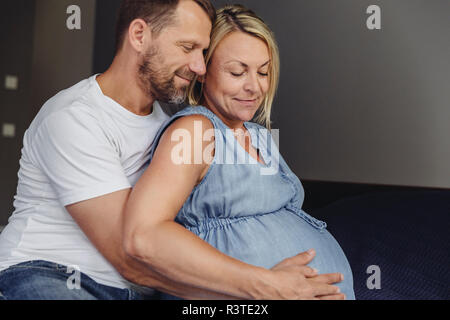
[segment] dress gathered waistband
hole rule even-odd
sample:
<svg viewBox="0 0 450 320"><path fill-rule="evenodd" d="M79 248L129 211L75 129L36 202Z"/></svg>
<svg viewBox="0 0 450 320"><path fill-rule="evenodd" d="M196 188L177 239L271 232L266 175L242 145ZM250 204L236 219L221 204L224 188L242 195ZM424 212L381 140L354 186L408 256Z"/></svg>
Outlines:
<svg viewBox="0 0 450 320"><path fill-rule="evenodd" d="M216 217L214 218L208 217L208 221L201 221L198 225L192 226L185 226L188 230L196 234L204 233L211 230L216 229L221 229L229 225L246 221L256 218L265 216L273 214L280 212L286 208L281 208L277 210L272 212L254 215L237 217L221 218Z"/></svg>
<svg viewBox="0 0 450 320"><path fill-rule="evenodd" d="M318 230L324 230L328 225L324 222L316 219L305 213L301 209L296 211L296 208L287 207L283 207L275 211L267 213L248 216L235 217L223 218L209 218L205 221L202 221L196 225L192 226L185 226L187 229L197 235L203 233L216 229L221 229L232 224L239 223L258 218L274 214L281 213L286 213L286 212L294 214L300 217L311 225Z"/></svg>

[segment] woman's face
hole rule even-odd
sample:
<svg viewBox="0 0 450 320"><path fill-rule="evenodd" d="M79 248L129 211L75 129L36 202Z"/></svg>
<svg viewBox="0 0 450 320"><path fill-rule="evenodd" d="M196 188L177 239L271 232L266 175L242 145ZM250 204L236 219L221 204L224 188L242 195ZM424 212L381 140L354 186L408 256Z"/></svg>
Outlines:
<svg viewBox="0 0 450 320"><path fill-rule="evenodd" d="M242 32L237 31L228 35L220 42L212 56L205 78L203 95L206 105L212 109L226 123L230 124L242 122L246 122L252 120L256 112L261 105L269 88L269 72L270 60L269 49L265 42L260 39Z"/></svg>

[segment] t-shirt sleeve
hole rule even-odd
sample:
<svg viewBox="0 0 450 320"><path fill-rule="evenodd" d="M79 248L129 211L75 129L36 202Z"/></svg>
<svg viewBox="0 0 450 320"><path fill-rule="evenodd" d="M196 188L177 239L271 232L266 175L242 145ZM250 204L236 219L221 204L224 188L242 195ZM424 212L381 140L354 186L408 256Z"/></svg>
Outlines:
<svg viewBox="0 0 450 320"><path fill-rule="evenodd" d="M119 152L101 124L100 120L82 107L78 108L68 108L49 115L40 125L29 141L32 160L48 179L61 204L65 206L125 189L131 188L120 160Z"/></svg>

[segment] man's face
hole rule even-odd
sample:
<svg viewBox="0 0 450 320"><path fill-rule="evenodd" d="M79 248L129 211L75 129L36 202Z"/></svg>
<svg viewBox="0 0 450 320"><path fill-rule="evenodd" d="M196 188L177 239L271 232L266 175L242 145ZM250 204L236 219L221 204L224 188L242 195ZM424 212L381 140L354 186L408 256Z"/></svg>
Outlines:
<svg viewBox="0 0 450 320"><path fill-rule="evenodd" d="M185 100L188 87L196 75L204 75L206 71L203 52L209 46L211 29L212 26L209 18L202 8L193 1L181 0L178 6L175 15L175 21L163 30L156 38L154 37L151 44L143 56L138 70L139 78L142 88L152 97L157 100L168 103L181 104Z"/></svg>

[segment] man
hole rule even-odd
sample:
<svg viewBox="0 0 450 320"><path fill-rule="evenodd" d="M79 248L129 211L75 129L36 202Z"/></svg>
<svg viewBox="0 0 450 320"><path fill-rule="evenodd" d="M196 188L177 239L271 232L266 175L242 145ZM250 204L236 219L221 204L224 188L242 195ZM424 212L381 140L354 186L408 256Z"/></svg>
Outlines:
<svg viewBox="0 0 450 320"><path fill-rule="evenodd" d="M43 107L25 134L14 213L0 238L0 299L139 299L144 297L140 289L130 282L187 298L312 298L337 299L342 298L331 284L339 281L339 274L316 276L313 270L305 266L313 258L313 254L304 253L283 262L272 270L275 283L269 286L256 276L258 268L250 266L246 269L232 268L217 282L217 276L198 270L199 277L184 281L182 273L175 280L152 270L146 265L127 254L123 244L122 215L131 190L147 166L149 157L148 152L159 128L168 118L157 101L176 103L184 101L187 87L195 75L204 75L206 70L202 52L209 46L209 37L215 13L209 0L123 0L117 26L117 51L113 63L105 73L85 80L51 98ZM172 263L182 267L184 262L174 257Z"/></svg>

